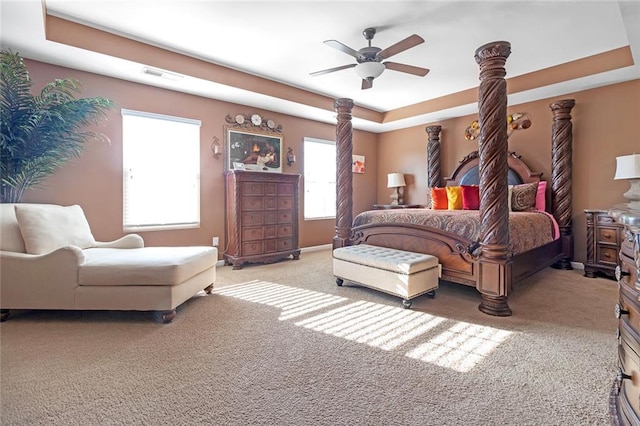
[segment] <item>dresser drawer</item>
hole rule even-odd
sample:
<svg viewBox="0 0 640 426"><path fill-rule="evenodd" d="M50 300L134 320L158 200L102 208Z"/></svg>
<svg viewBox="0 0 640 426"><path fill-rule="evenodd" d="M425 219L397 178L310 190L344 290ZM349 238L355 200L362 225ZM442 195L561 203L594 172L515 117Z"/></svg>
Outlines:
<svg viewBox="0 0 640 426"><path fill-rule="evenodd" d="M293 223L293 212L291 211L286 211L280 210L282 211L278 211L277 219L278 223L282 224L285 223Z"/></svg>
<svg viewBox="0 0 640 426"><path fill-rule="evenodd" d="M265 197L264 200L264 209L267 210L275 210L277 207L277 201L276 197Z"/></svg>
<svg viewBox="0 0 640 426"><path fill-rule="evenodd" d="M277 234L277 229L275 225L270 225L272 226L265 226L264 229L264 238L267 239L275 238Z"/></svg>
<svg viewBox="0 0 640 426"><path fill-rule="evenodd" d="M619 253L619 250L616 248L600 246L598 249L598 262L603 263L610 264L616 267Z"/></svg>
<svg viewBox="0 0 640 426"><path fill-rule="evenodd" d="M265 240L264 243L264 252L267 253L271 253L276 252L277 246L277 241L274 239L270 239L272 240Z"/></svg>
<svg viewBox="0 0 640 426"><path fill-rule="evenodd" d="M278 251L283 251L290 250L294 248L293 241L293 239L289 238L286 238L282 239L278 239L277 241Z"/></svg>
<svg viewBox="0 0 640 426"><path fill-rule="evenodd" d="M264 193L264 186L262 183L250 182L245 182L241 183L241 189L243 194L246 195L263 195Z"/></svg>
<svg viewBox="0 0 640 426"><path fill-rule="evenodd" d="M618 246L620 242L618 237L619 235L618 229L613 228L602 227L598 229L598 242L605 243L609 243L614 244Z"/></svg>
<svg viewBox="0 0 640 426"><path fill-rule="evenodd" d="M619 349L620 353L620 367L623 373L632 377L622 381L620 392L624 394L629 402L636 416L640 415L640 358L636 348L628 344L639 337L637 334L634 336L629 335L625 325L621 323L621 341Z"/></svg>
<svg viewBox="0 0 640 426"><path fill-rule="evenodd" d="M267 195L277 195L278 191L277 192L278 183L267 182L265 183L264 184L264 194Z"/></svg>
<svg viewBox="0 0 640 426"><path fill-rule="evenodd" d="M262 214L264 214L264 223L267 224L274 224L278 223L278 215L279 213L275 211L266 211Z"/></svg>
<svg viewBox="0 0 640 426"><path fill-rule="evenodd" d="M285 237L292 237L293 235L293 227L290 225L281 225L277 227L277 236L278 238Z"/></svg>
<svg viewBox="0 0 640 426"><path fill-rule="evenodd" d="M633 330L637 332L640 331L640 308L638 300L638 292L631 288L625 285L620 285L620 302L619 302L621 309L629 312L630 313L621 315L621 319L625 320Z"/></svg>
<svg viewBox="0 0 640 426"><path fill-rule="evenodd" d="M264 209L264 201L263 197L247 196L248 197L243 197L241 203L241 207L243 211L248 211L252 210L259 211Z"/></svg>
<svg viewBox="0 0 640 426"><path fill-rule="evenodd" d="M242 223L244 226L257 225L262 225L264 222L264 215L263 213L259 211L254 211L256 212L243 212L242 215Z"/></svg>
<svg viewBox="0 0 640 426"><path fill-rule="evenodd" d="M295 191L294 185L289 183L279 183L277 189L279 195L289 195L293 196Z"/></svg>
<svg viewBox="0 0 640 426"><path fill-rule="evenodd" d="M264 239L264 229L261 225L256 227L242 227L242 241L251 241L260 240Z"/></svg>
<svg viewBox="0 0 640 426"><path fill-rule="evenodd" d="M281 210L288 210L293 209L294 203L293 197L283 196L279 196L278 199L278 209Z"/></svg>
<svg viewBox="0 0 640 426"><path fill-rule="evenodd" d="M252 242L244 242L242 246L243 250L242 255L247 256L255 255L259 255L264 253L264 250L263 241L254 241Z"/></svg>

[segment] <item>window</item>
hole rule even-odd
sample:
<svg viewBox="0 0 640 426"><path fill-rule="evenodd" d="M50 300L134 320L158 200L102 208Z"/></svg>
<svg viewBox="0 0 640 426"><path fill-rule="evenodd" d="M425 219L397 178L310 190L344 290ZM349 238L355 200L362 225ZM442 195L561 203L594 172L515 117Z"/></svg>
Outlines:
<svg viewBox="0 0 640 426"><path fill-rule="evenodd" d="M125 231L189 228L199 227L200 210L200 121L123 109L123 167L124 195L123 222Z"/></svg>
<svg viewBox="0 0 640 426"><path fill-rule="evenodd" d="M304 138L304 185L305 189L304 204L304 219L316 219L335 218L336 212L336 147L334 141L321 140L312 138Z"/></svg>

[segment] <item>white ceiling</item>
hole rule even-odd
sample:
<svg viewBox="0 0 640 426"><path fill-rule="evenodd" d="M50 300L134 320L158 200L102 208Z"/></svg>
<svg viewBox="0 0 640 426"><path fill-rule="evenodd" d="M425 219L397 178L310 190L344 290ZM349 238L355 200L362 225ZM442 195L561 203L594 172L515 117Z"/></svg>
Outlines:
<svg viewBox="0 0 640 426"><path fill-rule="evenodd" d="M473 56L478 47L491 41L504 40L511 42L512 53L507 62L507 77L513 77L630 45L636 65L511 95L508 101L513 104L551 97L608 84L640 78L640 2L596 1L334 1L279 1L107 0L46 0L47 13L160 47L334 98L352 98L357 105L383 112L455 93L478 86L478 68ZM189 77L177 82L146 76L141 73L142 64L116 58L45 40L41 0L1 0L1 46L18 52L28 58L114 77L172 89L298 116L335 123L334 112ZM372 45L385 48L415 33L427 41L388 60L431 69L425 78L388 70L375 80L373 90L360 90L360 82L352 68L313 78L308 73L355 62L354 58L324 44L323 40L334 39L356 50L367 45L361 31L368 27L378 28ZM426 123L476 112L476 104L470 104L383 124L354 118L354 127L377 132Z"/></svg>

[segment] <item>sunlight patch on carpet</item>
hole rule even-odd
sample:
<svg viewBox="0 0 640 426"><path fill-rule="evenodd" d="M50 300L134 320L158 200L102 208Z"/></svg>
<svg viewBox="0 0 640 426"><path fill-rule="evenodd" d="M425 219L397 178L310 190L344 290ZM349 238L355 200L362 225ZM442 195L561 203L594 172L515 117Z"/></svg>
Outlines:
<svg viewBox="0 0 640 426"><path fill-rule="evenodd" d="M287 320L337 304L347 300L346 298L319 292L292 287L265 281L255 280L241 284L222 288L215 290L215 293L233 297L252 302L275 307L282 310L279 320Z"/></svg>
<svg viewBox="0 0 640 426"><path fill-rule="evenodd" d="M463 372L467 372L484 359L498 346L511 336L511 332L490 327L455 321L453 326L427 342L406 353L406 356Z"/></svg>
<svg viewBox="0 0 640 426"><path fill-rule="evenodd" d="M397 350L407 350L406 345L414 346L405 353L407 357L462 372L467 372L488 357L490 353L511 336L512 332L491 327L457 321L435 316L422 312L366 301L353 301L347 298L266 281L256 280L214 290L215 293L281 309L279 320L283 321L313 313L313 316L298 320L294 325L388 351ZM341 306L333 306L347 301L352 302Z"/></svg>

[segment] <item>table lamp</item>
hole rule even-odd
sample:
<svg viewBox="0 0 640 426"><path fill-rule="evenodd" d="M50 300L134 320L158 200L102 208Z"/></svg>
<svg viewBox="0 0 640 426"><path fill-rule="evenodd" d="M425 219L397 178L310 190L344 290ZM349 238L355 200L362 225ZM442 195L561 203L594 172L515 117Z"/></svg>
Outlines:
<svg viewBox="0 0 640 426"><path fill-rule="evenodd" d="M640 210L640 154L634 154L616 157L617 162L614 180L625 179L630 180L630 189L622 195L629 200L629 207Z"/></svg>
<svg viewBox="0 0 640 426"><path fill-rule="evenodd" d="M395 188L391 195L391 205L397 205L402 204L402 199L399 188L406 186L404 175L401 173L396 172L388 174L387 187L390 188Z"/></svg>

